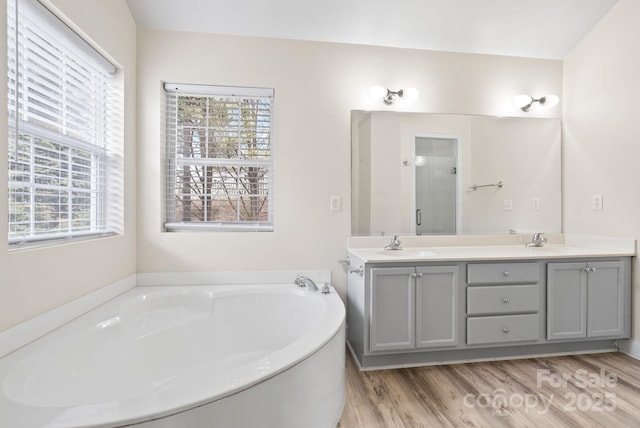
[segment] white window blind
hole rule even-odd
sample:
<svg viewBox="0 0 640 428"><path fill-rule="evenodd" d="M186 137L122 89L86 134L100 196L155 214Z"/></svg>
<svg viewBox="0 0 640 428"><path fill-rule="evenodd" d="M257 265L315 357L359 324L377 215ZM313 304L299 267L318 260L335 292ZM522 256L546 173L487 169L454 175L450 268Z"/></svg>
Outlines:
<svg viewBox="0 0 640 428"><path fill-rule="evenodd" d="M8 86L9 139L8 160L9 182L9 244L92 235L120 233L122 228L122 95L120 79L115 76L116 68L36 0L8 0Z"/></svg>
<svg viewBox="0 0 640 428"><path fill-rule="evenodd" d="M273 195L272 119L271 115L274 93L273 89L198 85L166 84L166 138L167 160L166 172L167 184L165 229L169 231L188 230L273 231L272 199Z"/></svg>

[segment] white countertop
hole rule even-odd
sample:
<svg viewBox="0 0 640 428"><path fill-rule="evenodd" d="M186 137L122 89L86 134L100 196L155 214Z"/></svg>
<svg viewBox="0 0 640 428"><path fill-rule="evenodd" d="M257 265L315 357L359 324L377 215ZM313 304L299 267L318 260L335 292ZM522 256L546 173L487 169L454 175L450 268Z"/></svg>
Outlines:
<svg viewBox="0 0 640 428"><path fill-rule="evenodd" d="M366 238L358 238L348 250L349 254L371 263L450 261L549 259L607 257L634 256L636 252L635 247L635 240L618 238L573 236L556 234L551 236L548 243L541 247L527 247L522 243L516 243L519 239L510 236L503 239L498 238L491 240L475 237L451 239L451 245L446 245L446 241L441 237L406 237L407 245L403 245L403 250L383 250L384 245L371 246L367 247ZM371 244L378 244L382 237L371 238ZM390 241L387 236L384 241ZM402 235L399 239L403 241Z"/></svg>

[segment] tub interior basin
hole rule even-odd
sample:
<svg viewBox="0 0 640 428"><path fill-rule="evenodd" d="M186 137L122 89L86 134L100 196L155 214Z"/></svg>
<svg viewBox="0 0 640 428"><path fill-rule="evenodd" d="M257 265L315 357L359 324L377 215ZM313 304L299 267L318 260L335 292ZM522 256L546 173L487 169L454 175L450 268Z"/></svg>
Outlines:
<svg viewBox="0 0 640 428"><path fill-rule="evenodd" d="M295 342L323 316L324 307L307 297L284 292L214 294L210 292L191 289L183 292L149 292L122 300L99 316L99 322L78 324L65 335L61 334L16 361L7 372L1 386L5 395L16 402L38 407L68 407L118 402L125 400L188 390L189 386L205 378L209 382L230 383L247 370L260 372L269 367L269 356Z"/></svg>
<svg viewBox="0 0 640 428"><path fill-rule="evenodd" d="M214 302L213 294L209 292L194 290L180 293L166 293L160 292L144 294L125 301L121 306L118 319L133 336L139 338L166 330L210 316L214 307Z"/></svg>

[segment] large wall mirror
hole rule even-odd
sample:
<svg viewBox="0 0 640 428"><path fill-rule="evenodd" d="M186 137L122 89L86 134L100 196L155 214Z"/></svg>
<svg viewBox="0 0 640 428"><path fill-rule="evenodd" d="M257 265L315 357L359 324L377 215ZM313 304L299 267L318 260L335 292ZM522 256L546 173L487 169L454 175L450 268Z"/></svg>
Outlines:
<svg viewBox="0 0 640 428"><path fill-rule="evenodd" d="M561 124L558 118L506 118L466 115L389 112L352 111L352 235L429 234L504 234L514 230L519 233L538 232L561 232Z"/></svg>

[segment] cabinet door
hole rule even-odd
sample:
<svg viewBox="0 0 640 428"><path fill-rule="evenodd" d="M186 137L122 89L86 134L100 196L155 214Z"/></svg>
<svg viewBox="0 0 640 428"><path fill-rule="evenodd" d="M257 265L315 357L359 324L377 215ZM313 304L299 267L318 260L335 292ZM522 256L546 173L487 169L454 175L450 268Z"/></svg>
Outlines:
<svg viewBox="0 0 640 428"><path fill-rule="evenodd" d="M620 260L612 262L599 262L589 263L589 267L587 287L588 291L588 308L587 317L588 337L624 336L624 287L623 264Z"/></svg>
<svg viewBox="0 0 640 428"><path fill-rule="evenodd" d="M416 347L423 348L449 346L455 346L459 343L458 326L458 266L434 266L432 267L421 267L417 268L416 291Z"/></svg>
<svg viewBox="0 0 640 428"><path fill-rule="evenodd" d="M372 268L371 273L371 289L370 326L370 351L382 351L415 348L414 308L415 268Z"/></svg>
<svg viewBox="0 0 640 428"><path fill-rule="evenodd" d="M586 327L587 291L587 274L585 270L586 263L549 263L547 273L548 278L547 293L547 340L559 340L577 338L585 338L587 333Z"/></svg>

